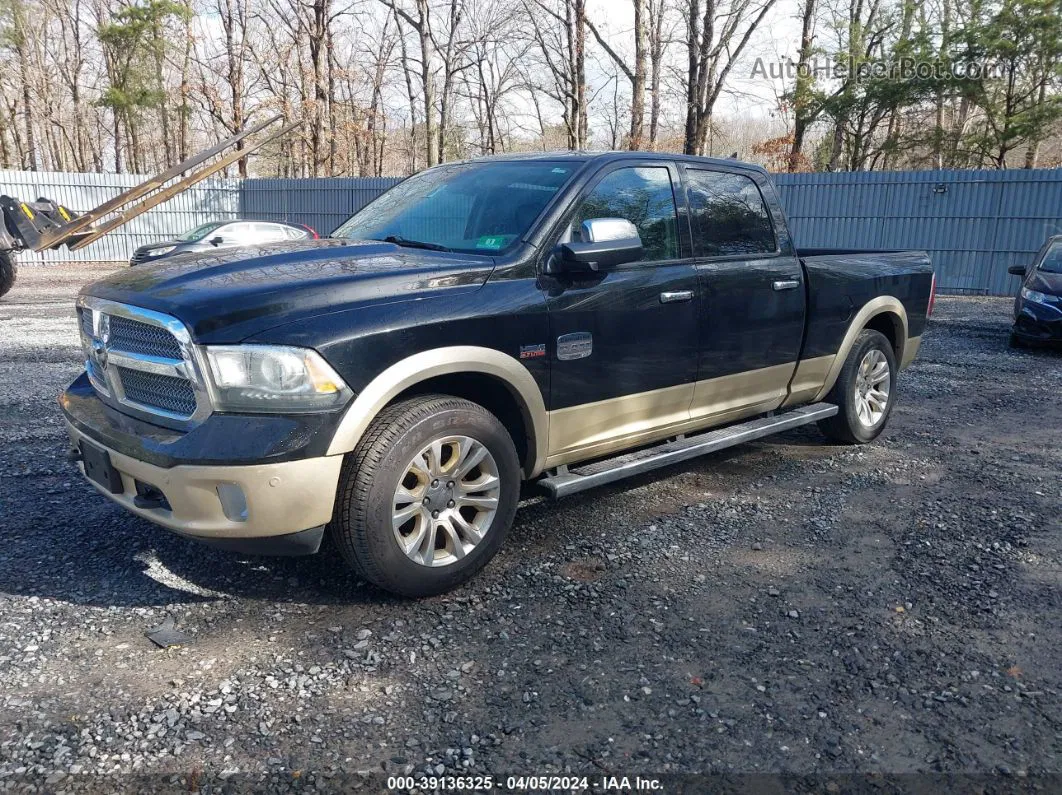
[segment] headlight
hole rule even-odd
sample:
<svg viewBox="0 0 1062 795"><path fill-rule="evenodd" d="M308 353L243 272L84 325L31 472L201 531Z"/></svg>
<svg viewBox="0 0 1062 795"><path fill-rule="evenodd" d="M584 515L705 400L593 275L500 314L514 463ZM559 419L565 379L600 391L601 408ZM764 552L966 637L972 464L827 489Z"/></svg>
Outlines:
<svg viewBox="0 0 1062 795"><path fill-rule="evenodd" d="M351 393L341 378L325 360L313 350L294 347L263 345L239 345L235 346L206 346L204 350L208 361L219 410L255 412L318 411L339 407L347 401Z"/></svg>
<svg viewBox="0 0 1062 795"><path fill-rule="evenodd" d="M158 248L151 249L147 251L147 255L151 257L155 257L163 255L172 251L177 247L174 245L170 246L166 246Z"/></svg>
<svg viewBox="0 0 1062 795"><path fill-rule="evenodd" d="M1022 288L1021 291L1021 295L1023 299L1039 304L1050 305L1049 298L1047 294L1038 291Z"/></svg>

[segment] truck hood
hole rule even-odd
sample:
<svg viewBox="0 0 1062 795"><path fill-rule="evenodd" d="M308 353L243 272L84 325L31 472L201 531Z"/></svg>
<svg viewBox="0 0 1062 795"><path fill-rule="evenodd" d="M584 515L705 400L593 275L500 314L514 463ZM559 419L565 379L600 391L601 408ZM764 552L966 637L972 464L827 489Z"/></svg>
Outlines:
<svg viewBox="0 0 1062 795"><path fill-rule="evenodd" d="M273 327L312 316L354 308L369 303L388 303L423 299L446 292L475 290L485 282L495 265L490 258L413 249L382 242L322 239L226 250L218 253L189 253L124 270L84 287L80 294L112 300L172 315L184 322L197 342L210 343L235 343Z"/></svg>

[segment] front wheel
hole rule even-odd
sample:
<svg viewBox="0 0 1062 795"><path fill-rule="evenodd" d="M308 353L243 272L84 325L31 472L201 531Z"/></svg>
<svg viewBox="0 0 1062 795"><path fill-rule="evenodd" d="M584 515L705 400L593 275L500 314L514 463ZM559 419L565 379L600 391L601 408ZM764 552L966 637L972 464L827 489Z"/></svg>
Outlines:
<svg viewBox="0 0 1062 795"><path fill-rule="evenodd" d="M17 270L14 260L11 254L7 252L0 252L0 298L4 295L13 287L16 278Z"/></svg>
<svg viewBox="0 0 1062 795"><path fill-rule="evenodd" d="M891 344L882 333L865 329L859 335L826 401L838 405L839 414L817 423L824 434L833 440L848 444L863 444L871 441L881 433L887 422L895 402L897 371L895 355Z"/></svg>
<svg viewBox="0 0 1062 795"><path fill-rule="evenodd" d="M462 584L480 570L498 551L512 523L519 495L520 467L513 441L503 425L486 409L470 401L442 395L414 397L386 408L372 423L355 451L346 458L330 533L346 561L367 580L400 596L419 597L438 594Z"/></svg>

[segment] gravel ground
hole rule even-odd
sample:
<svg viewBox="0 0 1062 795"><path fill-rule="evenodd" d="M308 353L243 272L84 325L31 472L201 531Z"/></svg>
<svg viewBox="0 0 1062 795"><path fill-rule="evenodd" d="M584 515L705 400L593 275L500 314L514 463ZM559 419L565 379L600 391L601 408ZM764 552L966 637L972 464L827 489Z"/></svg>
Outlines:
<svg viewBox="0 0 1062 795"><path fill-rule="evenodd" d="M381 789L393 774L587 775L774 774L801 776L830 788L844 774L949 774L1025 784L1059 772L1062 621L1062 355L1007 349L1009 300L940 298L916 365L901 378L902 395L885 436L866 448L830 446L811 427L555 503L525 505L501 554L476 580L454 594L412 603L393 599L360 582L332 558L254 559L211 550L123 513L93 491L64 460L65 438L54 396L79 370L72 296L92 271L27 268L0 312L0 787L47 791L158 788ZM159 651L143 634L169 616L193 638L186 646Z"/></svg>

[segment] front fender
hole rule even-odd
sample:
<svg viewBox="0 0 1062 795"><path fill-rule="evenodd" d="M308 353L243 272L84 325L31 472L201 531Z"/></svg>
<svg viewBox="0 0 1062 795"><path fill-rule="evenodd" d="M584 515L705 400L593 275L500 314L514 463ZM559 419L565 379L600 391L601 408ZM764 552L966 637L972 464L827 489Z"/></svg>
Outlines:
<svg viewBox="0 0 1062 795"><path fill-rule="evenodd" d="M515 358L497 350L478 346L450 346L423 351L394 363L370 381L347 409L328 447L328 456L349 453L356 447L372 421L384 407L405 390L433 377L463 373L479 373L491 376L504 382L520 405L526 423L531 432L534 452L534 462L527 475L531 477L541 472L544 466L548 436L548 416L541 391L530 371Z"/></svg>

